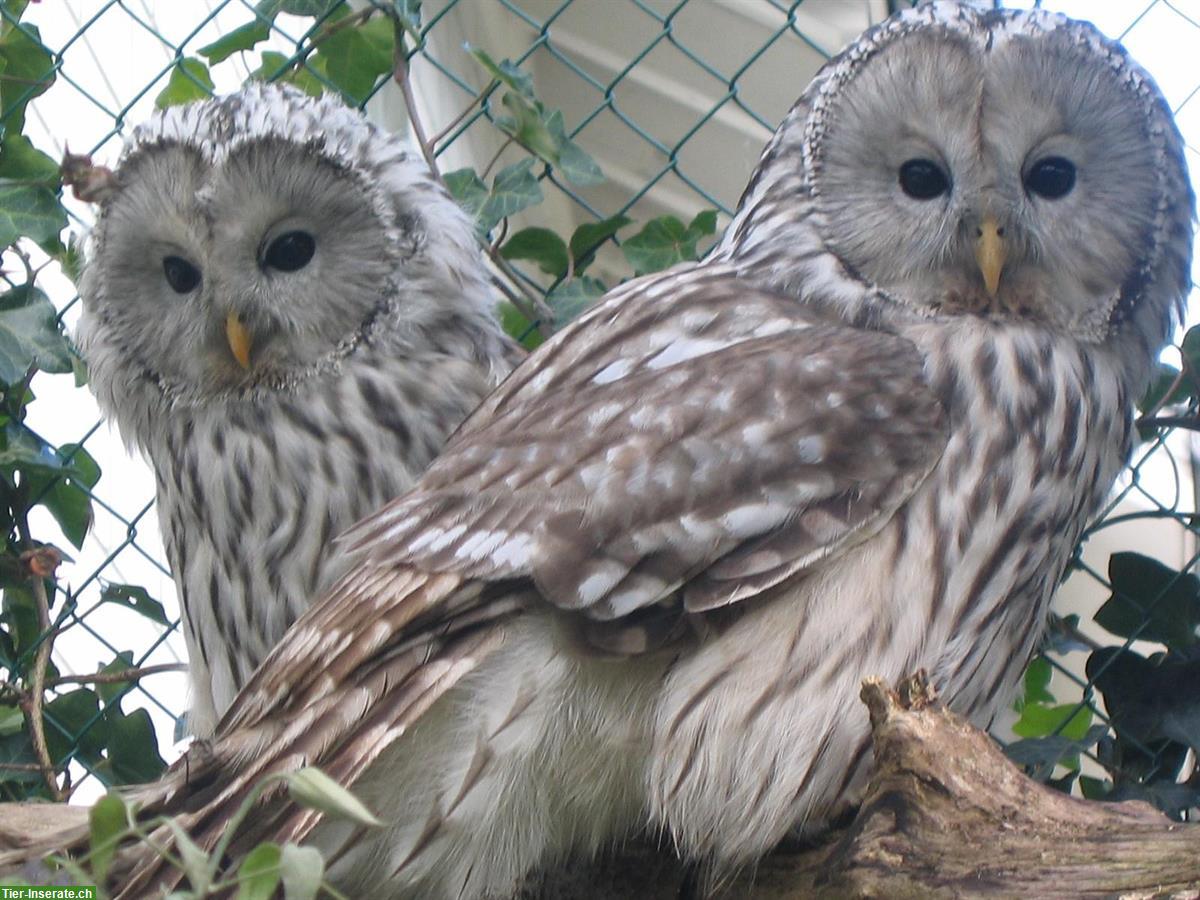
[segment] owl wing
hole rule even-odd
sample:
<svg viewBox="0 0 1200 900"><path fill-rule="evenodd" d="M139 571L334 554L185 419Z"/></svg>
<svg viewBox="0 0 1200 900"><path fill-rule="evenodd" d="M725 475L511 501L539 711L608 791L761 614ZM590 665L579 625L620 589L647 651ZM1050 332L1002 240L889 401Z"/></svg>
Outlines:
<svg viewBox="0 0 1200 900"><path fill-rule="evenodd" d="M922 356L901 337L825 322L792 299L749 288L730 275L695 270L635 282L558 335L513 374L462 427L414 490L367 519L345 537L359 557L352 571L290 629L272 657L254 674L219 727L216 739L177 765L169 778L144 796L149 811L176 814L203 846L211 845L250 787L266 774L315 764L349 786L413 721L503 639L503 622L532 603L547 602L594 625L618 624L664 613L676 619L746 598L875 532L922 481L940 456L947 435L942 409L925 381ZM233 847L250 847L258 839L301 840L320 816L274 795L256 810L253 825ZM165 884L158 859L143 858L125 883L132 887Z"/></svg>

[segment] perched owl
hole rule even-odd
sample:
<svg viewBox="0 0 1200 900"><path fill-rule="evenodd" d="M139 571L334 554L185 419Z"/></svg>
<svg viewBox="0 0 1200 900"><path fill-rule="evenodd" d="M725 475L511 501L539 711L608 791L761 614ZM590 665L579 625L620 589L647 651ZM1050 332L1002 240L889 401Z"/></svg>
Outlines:
<svg viewBox="0 0 1200 900"><path fill-rule="evenodd" d="M818 74L772 139L723 240L705 261L625 284L527 359L469 419L413 490L352 530L353 565L248 682L210 742L146 794L147 810L172 812L208 846L254 783L268 773L314 764L356 789L388 824L377 832L326 821L271 790L232 846L235 854L264 838L313 841L326 852L331 875L352 897L503 897L534 868L598 849L645 827L665 833L682 856L725 868L754 862L792 829L817 830L856 796L869 765L868 717L856 698L864 675L895 679L924 666L952 708L985 726L1007 696L1037 644L1050 596L1085 525L1131 451L1133 406L1176 319L1188 286L1193 204L1178 131L1149 76L1091 26L1042 12L980 11L951 2L904 11L869 31ZM177 878L149 856L122 883L131 895Z"/></svg>
<svg viewBox="0 0 1200 900"><path fill-rule="evenodd" d="M193 685L192 729L204 735L290 624L342 569L331 546L338 533L410 486L459 423L515 361L515 351L493 318L491 290L470 222L411 150L333 98L312 99L292 88L255 84L229 97L166 110L135 130L116 172L119 187L101 206L80 291L85 305L78 335L101 407L153 464L166 549L180 593Z"/></svg>

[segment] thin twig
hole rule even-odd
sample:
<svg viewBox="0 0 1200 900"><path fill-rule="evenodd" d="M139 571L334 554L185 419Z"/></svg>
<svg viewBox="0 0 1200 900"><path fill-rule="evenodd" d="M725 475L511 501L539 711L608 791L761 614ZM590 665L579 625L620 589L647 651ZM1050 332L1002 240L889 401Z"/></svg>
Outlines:
<svg viewBox="0 0 1200 900"><path fill-rule="evenodd" d="M475 95L467 106L451 120L449 124L430 139L431 147L436 148L446 136L461 124L472 112L488 93L492 91L495 85L499 84L498 80L492 79L485 88Z"/></svg>
<svg viewBox="0 0 1200 900"><path fill-rule="evenodd" d="M184 664L162 664L138 668L131 668L113 672L99 673L87 675L75 675L63 676L48 680L45 686L52 688L65 684L109 684L136 681L144 677L161 673L176 672L186 672L188 667Z"/></svg>
<svg viewBox="0 0 1200 900"><path fill-rule="evenodd" d="M500 146L496 152L480 174L480 179L485 179L491 171L502 154L511 144L515 142L515 136L509 135L505 141Z"/></svg>
<svg viewBox="0 0 1200 900"><path fill-rule="evenodd" d="M398 19L393 21L396 34L393 67L393 79L402 91L413 135L419 146L426 162L436 178L441 181L441 175L433 151L433 146L427 138L423 124L417 110L415 97L412 91L409 70L408 58L405 54L403 38L404 31Z"/></svg>

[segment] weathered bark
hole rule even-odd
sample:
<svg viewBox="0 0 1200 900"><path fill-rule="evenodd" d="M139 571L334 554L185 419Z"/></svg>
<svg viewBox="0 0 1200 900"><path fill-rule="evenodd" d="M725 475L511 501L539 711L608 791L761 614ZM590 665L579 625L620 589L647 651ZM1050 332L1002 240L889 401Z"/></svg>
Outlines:
<svg viewBox="0 0 1200 900"><path fill-rule="evenodd" d="M1087 896L1200 898L1200 826L1174 823L1143 802L1111 804L1078 800L1029 780L1007 759L992 739L937 704L921 676L914 676L896 693L874 678L865 683L862 694L871 714L877 768L854 822L820 846L800 851L777 850L755 870L726 886L720 896L776 900L835 898L1082 897ZM551 876L525 896L539 900L655 900L700 894L681 867L649 847L633 847L614 858Z"/></svg>

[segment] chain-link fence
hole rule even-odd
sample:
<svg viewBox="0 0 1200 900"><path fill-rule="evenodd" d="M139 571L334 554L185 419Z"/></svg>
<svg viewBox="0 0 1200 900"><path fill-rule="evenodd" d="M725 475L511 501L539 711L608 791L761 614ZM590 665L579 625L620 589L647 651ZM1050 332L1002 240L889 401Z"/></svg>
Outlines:
<svg viewBox="0 0 1200 900"><path fill-rule="evenodd" d="M635 270L701 253L723 227L766 139L822 61L894 6L882 0L444 0L345 3L340 0L68 0L64 3L3 0L0 10L0 210L15 221L3 267L12 295L0 299L0 348L18 292L45 291L68 331L79 314L73 282L76 248L48 236L57 213L42 194L19 197L26 207L5 210L5 190L49 191L58 204L58 174L37 151L57 162L67 149L100 165L115 163L123 136L157 106L233 89L247 78L286 79L309 91L336 90L383 123L434 150L440 169L468 200L497 195L504 173L528 174L525 208L489 224L501 291L517 302L505 323L524 334L520 297L528 293L566 316ZM161 759L178 755L176 720L187 704L177 606L158 536L151 476L100 419L88 392L63 374L37 374L31 403L19 378L8 386L2 467L12 508L34 505L27 527L19 514L10 523L10 546L21 551L42 540L68 549L43 613L23 571L5 581L0 657L8 682L0 717L0 782L9 797L38 792L44 777L23 725L48 624L56 640L47 673L46 742L56 765L70 761L78 797L94 796L104 785L153 775ZM1200 609L1200 583L1187 573L1196 564L1196 494L1190 426L1195 394L1187 344L1161 378L1153 423L1060 594L1045 657L1032 666L1017 710L996 731L1035 773L1098 795L1142 793L1174 811L1195 807L1194 750L1200 739L1200 705L1191 700ZM1043 4L1096 21L1151 69L1178 114L1193 172L1200 171L1200 74L1190 62L1200 54L1200 7L1170 0L1063 3ZM553 231L569 255L581 227L606 240L587 272L553 264L555 248L514 249L510 239L531 225ZM522 113L550 136L553 152L532 160L520 130ZM61 195L73 236L86 231L91 207L68 192ZM397 85L395 59L408 57L415 123ZM45 465L44 480L16 473L31 471L31 452ZM117 680L124 666L146 671L137 683ZM655 244L652 221L670 238ZM109 681L88 678L107 667Z"/></svg>

